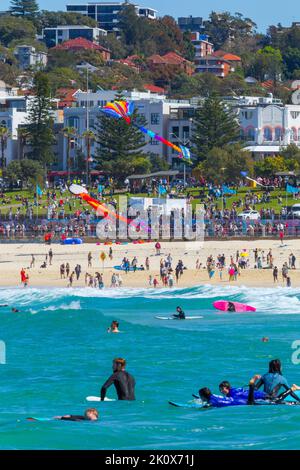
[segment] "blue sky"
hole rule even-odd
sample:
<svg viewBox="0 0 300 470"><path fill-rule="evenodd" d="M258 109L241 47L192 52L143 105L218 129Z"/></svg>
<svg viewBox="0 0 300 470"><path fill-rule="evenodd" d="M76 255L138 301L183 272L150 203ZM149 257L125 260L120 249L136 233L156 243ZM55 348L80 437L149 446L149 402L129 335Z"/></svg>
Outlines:
<svg viewBox="0 0 300 470"><path fill-rule="evenodd" d="M300 15L299 0L250 0L246 2L243 0L210 0L206 1L196 0L134 0L142 5L152 7L158 10L160 15L170 14L176 18L179 16L187 16L189 15L207 17L212 10L219 11L230 11L231 13L238 12L253 19L258 25L258 31L264 31L268 25L280 22L285 26L289 25L292 21L300 21ZM37 0L41 9L61 10L65 10L66 3L87 3L88 0L82 2L79 0ZM11 0L0 0L0 10L7 9Z"/></svg>

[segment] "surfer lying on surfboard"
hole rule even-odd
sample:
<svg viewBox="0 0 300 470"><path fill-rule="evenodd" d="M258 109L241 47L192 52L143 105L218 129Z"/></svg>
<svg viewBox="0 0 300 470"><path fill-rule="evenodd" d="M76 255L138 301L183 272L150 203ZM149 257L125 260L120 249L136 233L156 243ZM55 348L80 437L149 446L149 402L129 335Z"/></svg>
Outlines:
<svg viewBox="0 0 300 470"><path fill-rule="evenodd" d="M76 421L95 421L99 419L99 414L97 409L93 408L89 408L85 411L84 415L70 415L56 416L51 419L55 420ZM33 421L37 421L52 420L49 418L44 418L30 417L26 420Z"/></svg>
<svg viewBox="0 0 300 470"><path fill-rule="evenodd" d="M262 400L261 397L258 397L255 387L256 382L261 379L260 375L256 374L249 382L249 388L247 396L243 395L237 395L233 397L229 396L222 396L214 395L209 388L205 387L199 390L199 395L201 399L207 406L216 407L240 406L243 405L254 405L259 404L254 400ZM293 386L290 389L284 392L277 397L271 398L267 396L263 399L264 400L274 404L282 404L285 398L298 389ZM297 400L300 401L298 398L297 396Z"/></svg>

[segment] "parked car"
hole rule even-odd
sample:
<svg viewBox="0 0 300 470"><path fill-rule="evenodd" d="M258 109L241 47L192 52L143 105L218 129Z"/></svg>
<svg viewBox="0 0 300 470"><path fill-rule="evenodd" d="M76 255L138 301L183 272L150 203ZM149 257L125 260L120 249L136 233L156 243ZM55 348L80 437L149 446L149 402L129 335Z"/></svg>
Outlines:
<svg viewBox="0 0 300 470"><path fill-rule="evenodd" d="M289 218L300 218L300 204L294 204L290 209L288 214Z"/></svg>
<svg viewBox="0 0 300 470"><path fill-rule="evenodd" d="M255 220L260 219L260 214L258 211L252 210L246 210L239 214L238 213L238 218L242 219L243 220L249 219L251 220Z"/></svg>

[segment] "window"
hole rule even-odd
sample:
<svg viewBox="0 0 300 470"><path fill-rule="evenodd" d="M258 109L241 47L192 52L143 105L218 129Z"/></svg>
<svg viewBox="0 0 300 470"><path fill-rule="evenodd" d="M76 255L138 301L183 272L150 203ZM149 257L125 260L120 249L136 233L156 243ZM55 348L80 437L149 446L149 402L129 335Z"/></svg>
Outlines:
<svg viewBox="0 0 300 470"><path fill-rule="evenodd" d="M160 117L159 113L151 113L151 125L159 125L160 123Z"/></svg>
<svg viewBox="0 0 300 470"><path fill-rule="evenodd" d="M299 111L291 111L291 115L292 119L297 119L299 117L300 113Z"/></svg>
<svg viewBox="0 0 300 470"><path fill-rule="evenodd" d="M185 139L189 139L190 135L190 130L189 126L183 126L182 135L184 140Z"/></svg>
<svg viewBox="0 0 300 470"><path fill-rule="evenodd" d="M264 129L264 140L267 141L272 141L272 129L268 127L267 127L265 128Z"/></svg>
<svg viewBox="0 0 300 470"><path fill-rule="evenodd" d="M292 128L291 131L291 140L293 141L297 141L298 139L297 130L296 128Z"/></svg>
<svg viewBox="0 0 300 470"><path fill-rule="evenodd" d="M249 120L253 118L253 111L245 111L245 119Z"/></svg>
<svg viewBox="0 0 300 470"><path fill-rule="evenodd" d="M68 120L68 127L73 127L77 129L79 128L79 118L75 116L76 117L69 117Z"/></svg>
<svg viewBox="0 0 300 470"><path fill-rule="evenodd" d="M247 129L246 135L246 139L250 141L254 141L255 139L255 133L254 128L251 127Z"/></svg>
<svg viewBox="0 0 300 470"><path fill-rule="evenodd" d="M278 141L283 139L283 129L280 127L276 127L275 130L275 140Z"/></svg>
<svg viewBox="0 0 300 470"><path fill-rule="evenodd" d="M175 135L178 139L179 137L179 127L177 126L173 127L172 128L172 134L173 138Z"/></svg>

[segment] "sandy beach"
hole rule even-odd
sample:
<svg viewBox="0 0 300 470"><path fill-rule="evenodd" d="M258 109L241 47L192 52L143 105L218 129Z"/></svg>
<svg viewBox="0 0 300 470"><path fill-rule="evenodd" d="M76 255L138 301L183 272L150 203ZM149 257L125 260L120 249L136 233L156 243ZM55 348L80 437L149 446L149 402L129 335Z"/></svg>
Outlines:
<svg viewBox="0 0 300 470"><path fill-rule="evenodd" d="M25 268L29 275L29 287L68 287L68 279L61 279L59 267L63 263L69 262L72 271L76 264L80 264L82 269L80 279L73 282L73 287L85 287L85 272L93 275L97 271L103 274L105 287L110 287L112 274L114 271L113 266L120 264L125 255L131 261L135 255L138 260L138 266L144 264L147 256L150 260L150 271L139 271L126 274L121 272L123 287L149 287L149 275L156 276L159 280L159 264L161 259L171 253L174 266L180 258L187 268L176 287L190 287L203 284L230 285L240 285L260 287L270 287L274 286L271 269L254 269L254 255L253 250L257 248L266 254L272 248L274 263L279 269L279 281L276 285L283 285L281 271L282 264L287 261L291 252L296 256L296 269L289 271L292 287L300 286L300 240L287 240L286 245L280 246L279 240L269 240L247 241L234 240L232 241L211 241L205 242L201 245L197 242L161 242L161 255L156 255L154 243L118 245L112 245L114 259L110 260L108 256L109 246L93 244L86 244L71 246L56 244L51 245L53 253L52 265L47 264L47 269L40 268L50 248L50 245L28 243L28 244L0 243L0 264L1 268L0 286L14 287L18 286L22 287L20 280L20 269ZM215 258L220 254L225 253L227 267L232 254L235 260L235 254L237 250L241 251L245 248L249 254L250 268L242 270L237 280L229 282L226 266L222 274L224 279L220 280L218 270L216 270L214 277L210 280L206 268L206 259L210 254ZM87 254L91 251L93 257L92 262L92 268L88 268ZM29 269L32 253L36 259L34 268ZM100 255L104 251L107 256L103 266ZM201 269L195 269L197 258L202 264ZM163 287L160 279L158 287ZM264 268L267 263L263 263Z"/></svg>

